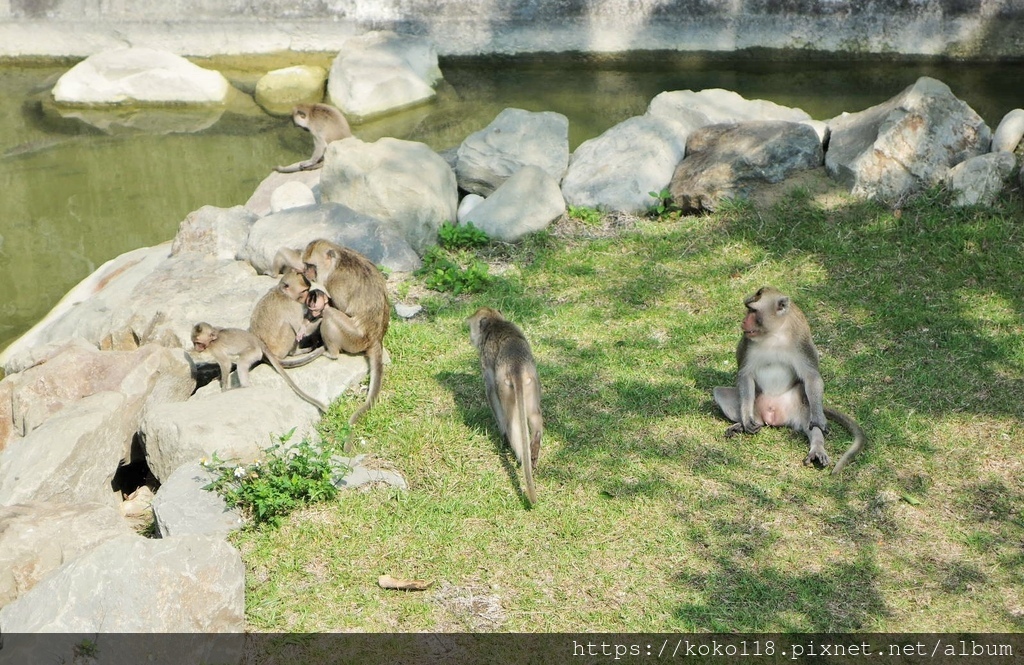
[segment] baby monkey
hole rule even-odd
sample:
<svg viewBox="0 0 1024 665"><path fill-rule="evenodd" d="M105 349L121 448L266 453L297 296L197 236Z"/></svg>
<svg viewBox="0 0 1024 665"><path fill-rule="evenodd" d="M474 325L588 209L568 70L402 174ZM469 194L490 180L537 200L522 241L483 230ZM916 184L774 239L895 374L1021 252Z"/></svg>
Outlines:
<svg viewBox="0 0 1024 665"><path fill-rule="evenodd" d="M322 413L328 411L326 406L300 389L287 374L279 359L251 332L238 328L219 328L205 322L199 322L192 328L191 339L194 351L199 352L208 351L219 365L221 391L230 390L230 373L232 363L236 364L240 387L250 386L249 373L251 368L264 359L271 365L297 395L314 406Z"/></svg>
<svg viewBox="0 0 1024 665"><path fill-rule="evenodd" d="M743 333L737 348L738 375L736 387L716 387L713 392L714 398L724 415L734 424L726 430L727 438L739 433L755 434L762 426L787 426L806 435L809 442L809 452L803 463L828 466L829 460L824 447L824 435L827 431L826 415L841 424L853 434L854 442L836 464L831 473L839 473L863 447L866 438L859 425L851 417L823 405L823 380L819 371L819 354L812 340L809 326L802 312L791 299L776 289L766 286L744 300L747 311L741 326Z"/></svg>
<svg viewBox="0 0 1024 665"><path fill-rule="evenodd" d="M525 336L517 326L507 320L496 310L482 306L468 320L471 342L479 351L486 395L502 435L508 442L524 470L526 493L531 505L537 503L533 477L540 451L543 422L540 405L541 389L534 359Z"/></svg>
<svg viewBox="0 0 1024 665"><path fill-rule="evenodd" d="M346 119L340 110L327 104L317 103L315 104L300 104L295 106L292 113L292 119L295 125L308 131L313 136L314 146L313 153L309 159L286 166L277 166L275 170L282 173L289 173L306 170L314 170L322 167L325 153L328 144L334 141L349 137L353 135Z"/></svg>

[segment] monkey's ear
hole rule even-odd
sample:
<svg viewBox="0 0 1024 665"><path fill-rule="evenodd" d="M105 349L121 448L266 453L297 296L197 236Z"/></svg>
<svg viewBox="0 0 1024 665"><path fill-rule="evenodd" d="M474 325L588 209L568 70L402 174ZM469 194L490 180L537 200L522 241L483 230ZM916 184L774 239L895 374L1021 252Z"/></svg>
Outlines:
<svg viewBox="0 0 1024 665"><path fill-rule="evenodd" d="M339 257L338 252L332 248L327 250L326 255L329 258L333 260L337 260Z"/></svg>
<svg viewBox="0 0 1024 665"><path fill-rule="evenodd" d="M788 311L790 304L790 298L787 296L782 296L777 300L776 305L776 313L780 315L784 314Z"/></svg>

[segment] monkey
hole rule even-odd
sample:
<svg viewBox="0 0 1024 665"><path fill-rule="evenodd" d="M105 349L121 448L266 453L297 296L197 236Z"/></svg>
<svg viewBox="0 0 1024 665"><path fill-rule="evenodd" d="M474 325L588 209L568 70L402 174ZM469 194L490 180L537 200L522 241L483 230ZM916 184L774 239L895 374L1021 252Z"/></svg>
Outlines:
<svg viewBox="0 0 1024 665"><path fill-rule="evenodd" d="M502 435L511 447L524 470L526 493L531 505L536 504L536 493L533 476L539 456L543 429L543 420L540 406L541 388L535 362L528 342L521 330L496 310L488 307L480 307L468 320L471 343L478 349L487 398Z"/></svg>
<svg viewBox="0 0 1024 665"><path fill-rule="evenodd" d="M353 425L373 406L381 391L383 371L383 340L390 322L390 304L387 294L386 281L376 266L362 254L324 239L310 241L301 254L297 250L285 249L279 251L274 261L275 271L287 266L295 270L301 270L308 281L317 283L325 288L331 305L323 307L320 333L324 346L324 354L335 359L341 351L349 354L366 353L370 371L370 379L367 399L350 418L349 424Z"/></svg>
<svg viewBox="0 0 1024 665"><path fill-rule="evenodd" d="M323 349L315 349L309 353L295 358L283 360L293 353L304 336L304 331L314 332L318 322L306 322L306 305L311 285L303 274L294 270L288 269L284 273L278 284L273 287L258 301L251 315L249 329L288 369L306 364L322 354Z"/></svg>
<svg viewBox="0 0 1024 665"><path fill-rule="evenodd" d="M736 350L738 370L736 387L716 387L713 391L714 399L723 413L733 424L726 431L727 438L743 432L754 434L763 426L787 426L808 436L809 450L803 464L830 465L824 446L824 435L828 430L826 415L841 424L853 434L854 441L832 470L833 475L839 473L864 448L865 436L860 426L846 414L825 406L823 402L824 383L819 370L819 354L812 340L810 329L804 314L790 298L774 288L766 286L744 300L747 313L741 324L743 333Z"/></svg>
<svg viewBox="0 0 1024 665"><path fill-rule="evenodd" d="M304 340L319 332L324 310L329 307L329 297L326 292L318 288L309 290L305 300L304 317L300 328L296 333L296 342L300 343Z"/></svg>
<svg viewBox="0 0 1024 665"><path fill-rule="evenodd" d="M294 107L291 116L295 125L310 132L314 140L314 148L310 159L285 166L276 166L275 171L283 173L289 173L306 170L314 170L322 167L327 145L334 141L353 136L349 125L345 117L340 110L328 104L318 103L314 104L299 104Z"/></svg>
<svg viewBox="0 0 1024 665"><path fill-rule="evenodd" d="M240 387L249 387L249 372L252 367L264 359L271 365L297 395L317 408L323 415L327 410L327 406L301 390L288 375L280 361L254 333L238 328L219 328L205 322L198 322L192 329L191 337L194 352L210 351L220 369L220 383L222 392L230 390L230 373L232 361L236 364Z"/></svg>

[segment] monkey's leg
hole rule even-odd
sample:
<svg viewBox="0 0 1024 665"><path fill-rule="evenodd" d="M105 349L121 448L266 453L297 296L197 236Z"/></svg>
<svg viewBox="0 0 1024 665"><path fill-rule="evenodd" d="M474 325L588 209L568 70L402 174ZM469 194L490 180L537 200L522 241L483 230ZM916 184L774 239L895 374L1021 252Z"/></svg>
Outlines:
<svg viewBox="0 0 1024 665"><path fill-rule="evenodd" d="M715 387L713 390L713 397L725 417L734 424L726 429L726 437L731 437L744 431L741 418L740 396L737 387Z"/></svg>
<svg viewBox="0 0 1024 665"><path fill-rule="evenodd" d="M230 389L230 380L231 364L230 359L226 358L222 359L218 358L217 360L220 371L220 384L222 392L226 391Z"/></svg>
<svg viewBox="0 0 1024 665"><path fill-rule="evenodd" d="M249 378L249 372L251 368L263 358L263 350L257 346L246 350L238 356L236 364L240 387L249 387L250 383Z"/></svg>
<svg viewBox="0 0 1024 665"><path fill-rule="evenodd" d="M326 355L331 358L337 358L340 351L352 354L362 353L368 347L364 332L353 319L343 312L333 307L326 307L323 312L320 330L326 351Z"/></svg>

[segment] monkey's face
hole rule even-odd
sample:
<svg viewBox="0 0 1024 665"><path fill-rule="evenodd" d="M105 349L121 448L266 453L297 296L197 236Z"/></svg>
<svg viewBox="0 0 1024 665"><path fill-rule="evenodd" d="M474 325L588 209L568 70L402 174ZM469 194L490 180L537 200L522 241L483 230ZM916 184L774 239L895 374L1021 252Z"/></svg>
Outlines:
<svg viewBox="0 0 1024 665"><path fill-rule="evenodd" d="M205 351L208 347L216 338L216 334L210 326L201 323L194 326L191 336L194 351L199 352Z"/></svg>
<svg viewBox="0 0 1024 665"><path fill-rule="evenodd" d="M306 306L309 311L310 317L315 319L321 316L328 302L328 296L324 291L317 289L309 291L306 301Z"/></svg>

